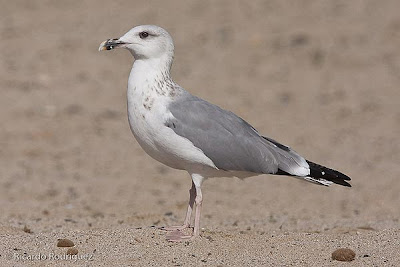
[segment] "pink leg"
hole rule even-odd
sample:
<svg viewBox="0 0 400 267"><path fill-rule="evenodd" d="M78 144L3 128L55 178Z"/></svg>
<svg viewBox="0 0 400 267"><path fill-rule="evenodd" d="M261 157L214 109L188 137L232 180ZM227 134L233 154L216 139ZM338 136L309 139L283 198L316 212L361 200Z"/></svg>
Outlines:
<svg viewBox="0 0 400 267"><path fill-rule="evenodd" d="M201 188L197 186L196 191L197 194L195 200L196 205L195 222L193 234L193 237L196 237L200 235L200 219L202 204L202 195Z"/></svg>
<svg viewBox="0 0 400 267"><path fill-rule="evenodd" d="M197 186L193 183L191 191L195 186L196 195L197 196L193 199L196 205L195 217L194 228L192 235L188 235L178 230L173 231L169 233L166 237L167 240L173 242L180 242L188 239L192 240L200 235L200 219L202 203L202 194L200 186ZM192 204L192 209L193 207L193 202Z"/></svg>
<svg viewBox="0 0 400 267"><path fill-rule="evenodd" d="M183 230L190 227L191 217L196 196L196 189L194 184L192 180L192 186L190 190L189 191L190 195L189 204L187 210L187 211L183 225L177 226L162 227L161 230L170 231Z"/></svg>

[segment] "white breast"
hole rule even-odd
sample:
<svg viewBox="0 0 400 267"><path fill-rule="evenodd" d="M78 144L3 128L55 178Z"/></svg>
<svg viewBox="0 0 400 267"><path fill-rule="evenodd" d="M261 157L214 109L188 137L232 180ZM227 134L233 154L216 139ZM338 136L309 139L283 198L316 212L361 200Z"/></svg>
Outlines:
<svg viewBox="0 0 400 267"><path fill-rule="evenodd" d="M206 166L217 169L214 164L201 150L196 147L187 139L179 136L171 129L164 124L172 114L167 109L169 101L172 99L169 96L160 94L150 88L148 84L142 83L140 87L135 84L128 84L128 117L131 130L138 142L145 151L148 154L155 159L173 168L186 170Z"/></svg>

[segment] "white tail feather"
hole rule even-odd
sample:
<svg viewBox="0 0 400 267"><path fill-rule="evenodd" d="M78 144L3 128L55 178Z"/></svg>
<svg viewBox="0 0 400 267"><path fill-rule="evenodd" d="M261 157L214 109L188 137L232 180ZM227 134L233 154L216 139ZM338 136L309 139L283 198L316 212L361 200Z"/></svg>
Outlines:
<svg viewBox="0 0 400 267"><path fill-rule="evenodd" d="M316 179L311 177L306 176L304 177L298 177L298 176L295 178L303 179L309 182L317 184L327 186L329 186L334 183L331 181L326 180L321 178L320 179Z"/></svg>

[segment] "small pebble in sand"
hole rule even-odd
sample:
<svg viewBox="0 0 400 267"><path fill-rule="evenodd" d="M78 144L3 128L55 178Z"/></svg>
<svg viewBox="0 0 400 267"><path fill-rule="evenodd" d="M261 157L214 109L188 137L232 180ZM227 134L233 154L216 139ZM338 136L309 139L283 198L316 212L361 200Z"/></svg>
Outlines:
<svg viewBox="0 0 400 267"><path fill-rule="evenodd" d="M68 255L77 255L78 254L78 250L75 248L69 248L66 253Z"/></svg>
<svg viewBox="0 0 400 267"><path fill-rule="evenodd" d="M73 247L74 245L74 244L71 240L67 239L58 239L57 246L58 247Z"/></svg>
<svg viewBox="0 0 400 267"><path fill-rule="evenodd" d="M31 229L29 228L25 225L23 229L24 232L27 233L32 233Z"/></svg>
<svg viewBox="0 0 400 267"><path fill-rule="evenodd" d="M354 251L350 249L346 248L342 248L335 250L332 254L332 258L333 260L342 261L351 261L355 259L355 255L356 255Z"/></svg>

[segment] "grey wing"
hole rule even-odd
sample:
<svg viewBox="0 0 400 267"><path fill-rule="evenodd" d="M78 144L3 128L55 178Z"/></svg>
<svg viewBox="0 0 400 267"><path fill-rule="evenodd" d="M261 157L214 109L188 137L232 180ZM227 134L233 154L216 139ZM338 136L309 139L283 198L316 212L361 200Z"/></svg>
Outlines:
<svg viewBox="0 0 400 267"><path fill-rule="evenodd" d="M260 136L256 130L245 121L231 112L222 109L215 105L187 93L169 104L169 109L173 116L166 124L169 127L177 134L189 140L197 147L203 151L205 155L211 159L217 168L229 171L244 171L258 173L277 173L280 169L290 174L302 176L309 174L309 166L303 158L289 148L278 143L271 139Z"/></svg>

